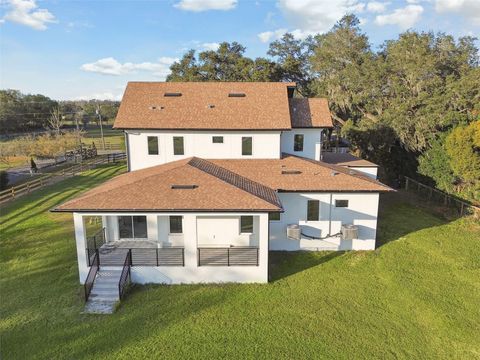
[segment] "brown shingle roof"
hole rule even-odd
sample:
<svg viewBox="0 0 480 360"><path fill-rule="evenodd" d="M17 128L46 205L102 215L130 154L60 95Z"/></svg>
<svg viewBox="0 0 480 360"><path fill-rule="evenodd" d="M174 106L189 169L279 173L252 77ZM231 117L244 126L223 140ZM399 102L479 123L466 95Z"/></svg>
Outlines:
<svg viewBox="0 0 480 360"><path fill-rule="evenodd" d="M240 176L233 174L222 180L222 176L231 172L201 159L191 158L127 173L119 176L91 190L76 198L58 206L54 211L120 211L125 210L136 211L278 211L282 209L281 204L275 192L260 184L255 184L253 180L244 179ZM197 185L192 189L172 189L172 185Z"/></svg>
<svg viewBox="0 0 480 360"><path fill-rule="evenodd" d="M355 156L349 153L337 153L323 152L322 155L322 161L326 162L326 163L349 167L378 167L378 165L369 161Z"/></svg>
<svg viewBox="0 0 480 360"><path fill-rule="evenodd" d="M322 192L326 191L341 192L377 192L392 191L389 187L371 178L356 171L339 166L286 154L282 159L247 159L209 160L209 161L238 174L276 190L290 192L298 191L313 192Z"/></svg>
<svg viewBox="0 0 480 360"><path fill-rule="evenodd" d="M377 192L392 191L389 187L358 172L338 166L285 154L282 159L249 159L205 160L197 158L191 158L123 174L57 207L55 211L159 211L281 211L282 207L276 191L291 192L299 191L310 192ZM172 185L196 185L195 189L172 189Z"/></svg>
<svg viewBox="0 0 480 360"><path fill-rule="evenodd" d="M289 102L291 117L291 124L292 128L318 128L333 127L333 124L328 104L328 100L323 98L290 98Z"/></svg>
<svg viewBox="0 0 480 360"><path fill-rule="evenodd" d="M295 83L267 82L258 83L252 82L129 82L126 89L114 124L114 128L131 129L204 129L239 130L255 129L262 130L274 129L278 130L291 129L291 123L287 87L294 87ZM245 97L228 97L229 93L243 93ZM166 93L181 93L181 96L164 96Z"/></svg>

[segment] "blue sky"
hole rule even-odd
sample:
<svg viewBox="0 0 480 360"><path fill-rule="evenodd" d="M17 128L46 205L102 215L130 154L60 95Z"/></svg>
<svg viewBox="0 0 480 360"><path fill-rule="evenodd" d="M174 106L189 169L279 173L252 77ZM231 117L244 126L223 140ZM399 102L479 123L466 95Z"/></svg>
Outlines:
<svg viewBox="0 0 480 360"><path fill-rule="evenodd" d="M127 81L133 80L154 81L164 80L170 64L188 49L204 50L224 41L237 41L247 47L247 57L265 56L269 43L288 30L298 37L326 31L346 12L354 13L361 19L362 27L374 46L380 46L384 40L394 38L407 29L442 31L458 36L480 35L480 0L378 0L374 1L352 0L174 0L126 1L0 0L0 88L14 88L26 93L41 93L56 99L70 99L91 98L120 99Z"/></svg>

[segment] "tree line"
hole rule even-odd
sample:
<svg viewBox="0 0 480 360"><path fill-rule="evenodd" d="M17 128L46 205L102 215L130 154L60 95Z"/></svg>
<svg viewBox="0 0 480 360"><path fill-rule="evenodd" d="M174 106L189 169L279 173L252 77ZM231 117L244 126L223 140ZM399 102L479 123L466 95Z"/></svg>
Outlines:
<svg viewBox="0 0 480 360"><path fill-rule="evenodd" d="M36 131L48 129L58 131L58 126L62 127L66 125L72 126L78 124L79 127L85 127L91 122L98 123L99 119L97 111L98 108L103 121L108 121L114 119L118 110L119 102L106 100L102 101L95 100L57 101L40 94L24 94L17 90L8 89L6 90L0 90L0 134L7 135L13 133L20 133L32 131Z"/></svg>
<svg viewBox="0 0 480 360"><path fill-rule="evenodd" d="M367 36L360 30L358 17L346 15L329 32L300 40L288 33L270 44L266 57L251 59L245 55L245 47L237 43L222 42L218 49L197 53L193 50L188 51L180 60L172 65L167 81L296 81L299 89L297 96L327 97L339 133L348 140L356 154L381 165L380 179L390 184L397 184L403 175L415 177L447 191L476 201L480 201L480 80L479 53L473 37L466 36L457 39L445 33L406 31L396 39L385 41L378 50L374 50Z"/></svg>

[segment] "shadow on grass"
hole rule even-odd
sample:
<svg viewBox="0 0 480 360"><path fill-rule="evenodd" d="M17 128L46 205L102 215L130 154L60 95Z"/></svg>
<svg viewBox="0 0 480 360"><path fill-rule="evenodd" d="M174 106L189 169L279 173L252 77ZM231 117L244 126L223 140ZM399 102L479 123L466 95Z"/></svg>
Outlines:
<svg viewBox="0 0 480 360"><path fill-rule="evenodd" d="M311 251L269 251L269 282L274 282L313 267L321 265L343 255L345 251L337 251L333 252L327 251L321 251L317 252Z"/></svg>
<svg viewBox="0 0 480 360"><path fill-rule="evenodd" d="M378 248L388 243L399 239L408 234L424 229L444 224L450 221L441 217L426 206L421 206L406 197L403 192L382 194L380 198L380 203L378 219L376 246Z"/></svg>

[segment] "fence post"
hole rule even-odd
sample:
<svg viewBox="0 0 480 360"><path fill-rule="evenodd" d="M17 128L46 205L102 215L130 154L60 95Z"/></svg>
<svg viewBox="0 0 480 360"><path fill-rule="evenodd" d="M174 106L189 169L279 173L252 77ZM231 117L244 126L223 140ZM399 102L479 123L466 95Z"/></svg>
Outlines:
<svg viewBox="0 0 480 360"><path fill-rule="evenodd" d="M230 266L230 248L227 248L227 266Z"/></svg>
<svg viewBox="0 0 480 360"><path fill-rule="evenodd" d="M461 202L461 207L460 216L463 216L464 208L464 204L465 203Z"/></svg>
<svg viewBox="0 0 480 360"><path fill-rule="evenodd" d="M156 260L157 268L159 266L158 257L158 246L156 249Z"/></svg>
<svg viewBox="0 0 480 360"><path fill-rule="evenodd" d="M12 189L11 194L14 199L15 197L15 189L13 186Z"/></svg>

